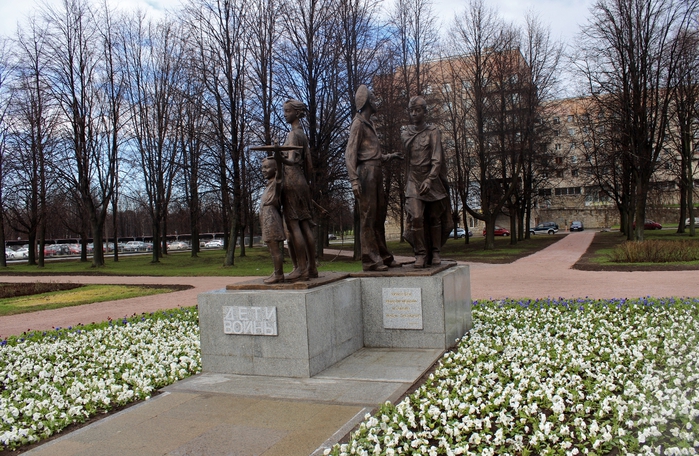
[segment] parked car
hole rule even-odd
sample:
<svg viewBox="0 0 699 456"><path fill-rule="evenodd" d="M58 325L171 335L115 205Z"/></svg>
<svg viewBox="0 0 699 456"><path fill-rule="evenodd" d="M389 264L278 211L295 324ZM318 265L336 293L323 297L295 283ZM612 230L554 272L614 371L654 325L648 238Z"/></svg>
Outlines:
<svg viewBox="0 0 699 456"><path fill-rule="evenodd" d="M456 230L452 230L449 235L449 238L455 238L455 234L456 234L456 238L459 239L465 237L467 232L462 228L456 228ZM469 230L468 235L469 237L473 236L473 232Z"/></svg>
<svg viewBox="0 0 699 456"><path fill-rule="evenodd" d="M80 244L68 244L69 254L74 255L80 255L81 253L81 248Z"/></svg>
<svg viewBox="0 0 699 456"><path fill-rule="evenodd" d="M141 241L137 241L133 240L135 241L128 241L124 246L124 251L127 252L148 251L148 247L145 242Z"/></svg>
<svg viewBox="0 0 699 456"><path fill-rule="evenodd" d="M509 236L510 234L509 230L506 229L502 227L496 225L494 231L494 235L497 236ZM486 236L486 229L484 229L483 232L483 236Z"/></svg>
<svg viewBox="0 0 699 456"><path fill-rule="evenodd" d="M204 245L205 248L222 248L224 244L223 239L213 239L211 240L206 242Z"/></svg>
<svg viewBox="0 0 699 456"><path fill-rule="evenodd" d="M173 250L184 250L189 248L189 246L186 242L180 241L174 241L169 243L168 244L168 249Z"/></svg>
<svg viewBox="0 0 699 456"><path fill-rule="evenodd" d="M699 227L699 217L694 217L694 221L695 227ZM685 221L685 226L689 226L690 224L690 218L687 218Z"/></svg>
<svg viewBox="0 0 699 456"><path fill-rule="evenodd" d="M584 229L583 223L580 221L572 221L570 227L570 231L583 231Z"/></svg>
<svg viewBox="0 0 699 456"><path fill-rule="evenodd" d="M644 225L644 229L647 230L658 230L662 229L662 225L652 220L645 220ZM633 224L633 229L635 229L636 225L635 220Z"/></svg>
<svg viewBox="0 0 699 456"><path fill-rule="evenodd" d="M49 245L53 251L53 255L67 255L69 251L69 250L66 244L51 244Z"/></svg>
<svg viewBox="0 0 699 456"><path fill-rule="evenodd" d="M530 228L530 233L533 234L543 234L541 233L552 234L558 233L559 227L556 223L552 222L545 222L540 224L533 228Z"/></svg>
<svg viewBox="0 0 699 456"><path fill-rule="evenodd" d="M16 251L13 249L9 247L8 246L5 250L5 256L6 260L11 260L18 259L20 258L16 258Z"/></svg>
<svg viewBox="0 0 699 456"><path fill-rule="evenodd" d="M7 259L11 259L15 260L20 259L24 259L28 258L28 254L29 250L27 247L22 247L16 250L11 250L13 249L6 250L6 254L9 254Z"/></svg>
<svg viewBox="0 0 699 456"><path fill-rule="evenodd" d="M334 233L329 233L328 236L328 240L335 240L337 239L336 235L332 234Z"/></svg>

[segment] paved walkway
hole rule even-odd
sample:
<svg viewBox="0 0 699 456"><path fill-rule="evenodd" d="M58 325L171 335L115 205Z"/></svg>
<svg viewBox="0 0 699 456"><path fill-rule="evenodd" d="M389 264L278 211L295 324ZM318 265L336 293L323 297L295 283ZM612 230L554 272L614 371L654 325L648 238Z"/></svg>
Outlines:
<svg viewBox="0 0 699 456"><path fill-rule="evenodd" d="M699 271L629 272L581 271L570 268L586 250L595 235L591 230L569 234L556 243L541 251L509 264L499 265L464 262L470 266L473 299L502 298L588 297L595 298L699 296ZM197 295L204 291L223 288L227 285L251 279L247 277L163 277L89 276L52 276L44 279L56 282L138 284L185 284L194 287L188 290L152 296L45 311L0 318L0 338L29 330L48 329L115 318L166 308L195 305ZM0 276L0 282L34 282L43 278L35 276Z"/></svg>
<svg viewBox="0 0 699 456"><path fill-rule="evenodd" d="M343 436L374 406L386 400L395 400L441 355L435 351L363 350L311 379L266 378L212 374L197 375L166 388L163 394L38 447L30 454L55 456L100 455L286 455L316 455ZM695 271L665 272L591 272L570 269L591 243L594 233L588 231L569 235L544 250L510 264L500 265L470 263L472 299L496 298L589 297L593 298L699 296L699 273ZM147 284L190 284L192 289L167 294L53 310L0 318L0 338L32 329L46 329L114 318L165 308L194 305L200 292L216 289L250 278L212 277L183 278L51 276L49 280L57 282ZM0 282L32 282L42 279L38 277L0 276Z"/></svg>

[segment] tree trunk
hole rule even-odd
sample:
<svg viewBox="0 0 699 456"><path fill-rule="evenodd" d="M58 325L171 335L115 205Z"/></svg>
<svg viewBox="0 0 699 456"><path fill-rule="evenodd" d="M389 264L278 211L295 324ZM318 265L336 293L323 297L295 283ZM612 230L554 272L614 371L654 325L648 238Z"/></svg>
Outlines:
<svg viewBox="0 0 699 456"><path fill-rule="evenodd" d="M105 264L104 260L103 241L103 231L95 214L90 218L92 218L91 223L93 238L93 256L92 267L101 267Z"/></svg>

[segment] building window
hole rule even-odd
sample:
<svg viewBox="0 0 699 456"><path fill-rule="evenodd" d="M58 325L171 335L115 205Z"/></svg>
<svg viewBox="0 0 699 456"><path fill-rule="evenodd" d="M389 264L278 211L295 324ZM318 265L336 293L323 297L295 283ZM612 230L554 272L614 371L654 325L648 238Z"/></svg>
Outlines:
<svg viewBox="0 0 699 456"><path fill-rule="evenodd" d="M556 165L562 165L563 163L563 157L555 157L555 161Z"/></svg>
<svg viewBox="0 0 699 456"><path fill-rule="evenodd" d="M570 136L574 136L575 134L575 130L573 128L569 128L568 131L568 133Z"/></svg>
<svg viewBox="0 0 699 456"><path fill-rule="evenodd" d="M539 189L538 194L538 195L543 197L550 196L551 196L552 192L552 189L550 188L542 188L544 189Z"/></svg>
<svg viewBox="0 0 699 456"><path fill-rule="evenodd" d="M560 134L559 130L554 130L553 132L554 136L559 136Z"/></svg>
<svg viewBox="0 0 699 456"><path fill-rule="evenodd" d="M556 188L555 191L555 195L558 196L581 195L581 187L568 187L566 188Z"/></svg>
<svg viewBox="0 0 699 456"><path fill-rule="evenodd" d="M574 169L572 170L571 171L571 176L574 177L578 177L579 173L578 169Z"/></svg>
<svg viewBox="0 0 699 456"><path fill-rule="evenodd" d="M610 197L605 193L598 187L585 187L585 206L606 205L611 201Z"/></svg>
<svg viewBox="0 0 699 456"><path fill-rule="evenodd" d="M556 177L559 178L564 178L564 171L562 170L560 170L556 172Z"/></svg>
<svg viewBox="0 0 699 456"><path fill-rule="evenodd" d="M567 118L567 122L571 123L572 121L573 123L573 115L568 115Z"/></svg>
<svg viewBox="0 0 699 456"><path fill-rule="evenodd" d="M553 117L553 123L555 124L559 124L560 122L559 117Z"/></svg>
<svg viewBox="0 0 699 456"><path fill-rule="evenodd" d="M577 155L573 155L572 157L571 155L571 163L576 164L578 163L578 159Z"/></svg>

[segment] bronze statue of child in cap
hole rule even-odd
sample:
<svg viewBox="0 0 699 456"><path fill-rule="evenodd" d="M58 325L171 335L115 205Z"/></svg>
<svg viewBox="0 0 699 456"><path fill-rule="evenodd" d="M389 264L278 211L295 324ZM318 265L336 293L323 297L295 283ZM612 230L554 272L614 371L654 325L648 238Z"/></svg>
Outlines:
<svg viewBox="0 0 699 456"><path fill-rule="evenodd" d="M262 281L266 284L272 284L284 282L283 265L283 254L280 246L280 242L285 240L285 234L281 211L280 197L282 181L281 177L282 175L277 166L277 161L272 157L267 157L262 160L261 168L263 177L267 179L267 185L262 195L260 202L260 222L262 233L262 240L267 245L273 260L274 270L271 276Z"/></svg>

